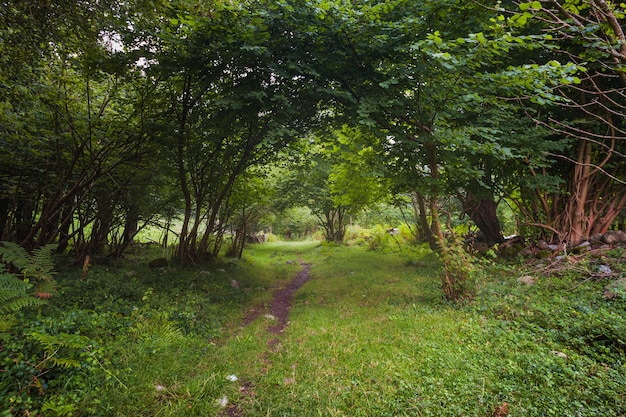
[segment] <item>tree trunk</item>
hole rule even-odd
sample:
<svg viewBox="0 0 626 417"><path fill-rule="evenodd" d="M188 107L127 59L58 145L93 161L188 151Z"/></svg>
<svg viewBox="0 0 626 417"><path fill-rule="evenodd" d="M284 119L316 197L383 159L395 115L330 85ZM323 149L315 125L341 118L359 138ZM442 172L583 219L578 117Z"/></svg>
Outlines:
<svg viewBox="0 0 626 417"><path fill-rule="evenodd" d="M181 230L178 249L176 255L178 259L182 262L189 257L189 227L192 211L191 193L189 187L187 176L187 168L185 162L185 155L187 147L186 132L191 90L191 76L185 74L182 97L182 105L178 129L179 129L178 136L176 154L179 179L185 205L184 212L184 217Z"/></svg>
<svg viewBox="0 0 626 417"><path fill-rule="evenodd" d="M414 195L415 202L417 203L418 217L418 224L420 232L420 238L424 240L429 243L429 247L433 250L437 250L438 246L437 239L433 233L431 227L428 220L427 211L424 195L416 192Z"/></svg>
<svg viewBox="0 0 626 417"><path fill-rule="evenodd" d="M485 198L477 200L471 195L463 201L463 207L465 212L481 231L483 236L482 240L489 246L504 242L504 238L502 234L501 227L497 214L497 203L492 199Z"/></svg>

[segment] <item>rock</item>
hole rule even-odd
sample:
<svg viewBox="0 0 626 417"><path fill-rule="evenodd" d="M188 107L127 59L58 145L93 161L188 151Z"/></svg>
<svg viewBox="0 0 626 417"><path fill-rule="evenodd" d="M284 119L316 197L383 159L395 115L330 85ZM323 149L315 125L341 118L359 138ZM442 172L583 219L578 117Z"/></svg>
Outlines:
<svg viewBox="0 0 626 417"><path fill-rule="evenodd" d="M583 254L591 250L591 242L589 241L585 241L583 242L577 246L576 246L571 249L571 253L578 255Z"/></svg>
<svg viewBox="0 0 626 417"><path fill-rule="evenodd" d="M162 267L166 267L168 266L168 262L166 258L156 258L149 262L148 265L150 267L158 268Z"/></svg>
<svg viewBox="0 0 626 417"><path fill-rule="evenodd" d="M536 279L531 276L526 275L526 276L519 277L517 281L521 283L526 285L531 286L536 284Z"/></svg>
<svg viewBox="0 0 626 417"><path fill-rule="evenodd" d="M559 357L563 359L568 359L568 357L565 353L558 351L550 351L554 354Z"/></svg>
<svg viewBox="0 0 626 417"><path fill-rule="evenodd" d="M614 245L614 244L626 242L626 232L620 230L618 231L610 231L605 233L602 238L602 241L607 244Z"/></svg>
<svg viewBox="0 0 626 417"><path fill-rule="evenodd" d="M607 265L602 264L604 265L598 265L598 271L599 273L607 275L612 274L612 272L611 268Z"/></svg>
<svg viewBox="0 0 626 417"><path fill-rule="evenodd" d="M546 250L538 250L536 254L536 257L539 259L546 259L552 256L552 251Z"/></svg>
<svg viewBox="0 0 626 417"><path fill-rule="evenodd" d="M612 299L620 295L623 297L626 297L626 278L622 278L612 282L606 286L605 285L604 292L604 297L608 299Z"/></svg>
<svg viewBox="0 0 626 417"><path fill-rule="evenodd" d="M526 257L531 257L535 255L533 249L529 247L526 247L521 250L520 255Z"/></svg>
<svg viewBox="0 0 626 417"><path fill-rule="evenodd" d="M521 245L517 244L511 244L513 245L509 245L503 246L501 245L498 252L499 256L506 258L513 258L520 254L521 254L524 249L525 248Z"/></svg>
<svg viewBox="0 0 626 417"><path fill-rule="evenodd" d="M596 233L590 236L590 241L593 243L597 242L601 242L603 237L603 234L601 233Z"/></svg>

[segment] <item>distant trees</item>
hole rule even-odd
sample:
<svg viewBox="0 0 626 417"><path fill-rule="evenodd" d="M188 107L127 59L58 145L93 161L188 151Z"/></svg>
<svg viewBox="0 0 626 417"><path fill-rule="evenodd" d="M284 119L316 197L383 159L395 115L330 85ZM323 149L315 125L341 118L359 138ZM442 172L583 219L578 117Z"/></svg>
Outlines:
<svg viewBox="0 0 626 417"><path fill-rule="evenodd" d="M307 206L317 218L327 241L340 243L344 240L346 229L351 219L368 207L387 198L390 190L383 171L377 168L379 160L374 147L381 140L365 130L344 126L326 134L323 139L312 135L302 141L299 150L301 154L287 172L278 180L277 189L278 209Z"/></svg>

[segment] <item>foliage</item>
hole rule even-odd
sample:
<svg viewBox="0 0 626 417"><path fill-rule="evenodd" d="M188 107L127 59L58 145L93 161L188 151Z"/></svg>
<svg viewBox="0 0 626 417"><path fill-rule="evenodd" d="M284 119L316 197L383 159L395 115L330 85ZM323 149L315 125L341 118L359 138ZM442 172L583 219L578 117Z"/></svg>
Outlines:
<svg viewBox="0 0 626 417"><path fill-rule="evenodd" d="M306 238L316 231L318 227L318 219L313 215L308 207L299 206L285 209L279 214L273 224L273 231L287 239L294 238Z"/></svg>
<svg viewBox="0 0 626 417"><path fill-rule="evenodd" d="M449 242L440 241L440 248L439 255L441 258L443 266L443 271L441 277L443 291L447 299L454 301L469 300L475 295L475 280L476 270L474 264L474 260L463 245L454 235Z"/></svg>
<svg viewBox="0 0 626 417"><path fill-rule="evenodd" d="M16 322L15 314L24 309L42 305L44 300L52 296L53 284L52 278L54 265L51 255L57 245L49 245L35 250L32 255L18 245L10 242L1 242L0 247L0 297L0 333L4 338L7 332ZM7 268L18 271L20 276L12 272Z"/></svg>

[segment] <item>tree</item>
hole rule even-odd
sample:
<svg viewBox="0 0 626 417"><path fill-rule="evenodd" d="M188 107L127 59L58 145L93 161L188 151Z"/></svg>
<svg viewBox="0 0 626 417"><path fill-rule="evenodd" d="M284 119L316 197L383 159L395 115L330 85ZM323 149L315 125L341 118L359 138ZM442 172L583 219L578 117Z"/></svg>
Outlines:
<svg viewBox="0 0 626 417"><path fill-rule="evenodd" d="M550 31L559 49L552 52L585 68L579 72L575 83L567 83L555 89L554 94L562 98L552 107L532 116L535 121L551 129L557 137L567 140L568 146L549 153L554 165L545 172L530 171L538 181L528 194L539 202L539 208L531 217L531 222L547 230L555 240L574 246L595 233L604 233L609 229L626 205L626 190L624 186L626 130L624 126L626 81L624 70L626 63L626 38L623 31L624 4L599 0L551 0L520 4L522 12L532 16L536 29ZM551 175L561 179L558 189L542 187L541 180ZM532 207L532 201L525 199L525 207ZM508 19L519 16L519 12Z"/></svg>
<svg viewBox="0 0 626 417"><path fill-rule="evenodd" d="M103 1L94 6L84 2L9 2L0 17L6 25L1 29L4 42L0 46L3 58L13 56L12 60L2 60L1 84L7 88L0 91L0 105L2 109L2 147L1 152L3 186L0 190L0 224L2 237L21 244L29 249L53 242L59 242L59 250L64 250L73 240L77 256L100 252L112 225L115 202L111 197L120 194L140 169L142 154L149 149L148 130L144 122L146 95L137 82L138 69L119 57L110 43L112 34L127 25L127 5ZM85 233L88 226L92 227L93 233Z"/></svg>

